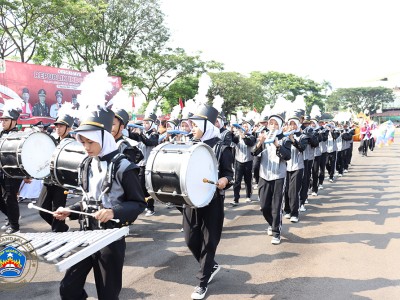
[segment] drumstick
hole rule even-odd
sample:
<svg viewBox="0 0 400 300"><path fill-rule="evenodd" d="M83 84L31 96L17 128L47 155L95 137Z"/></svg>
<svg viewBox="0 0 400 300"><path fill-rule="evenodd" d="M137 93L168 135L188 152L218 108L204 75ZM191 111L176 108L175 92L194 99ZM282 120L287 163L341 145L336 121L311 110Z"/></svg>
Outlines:
<svg viewBox="0 0 400 300"><path fill-rule="evenodd" d="M50 214L54 215L55 212L50 211L37 206L31 203L29 203L28 206L29 209L33 208ZM63 208L63 211L85 215L89 216L94 217L94 214L71 210L67 208ZM118 223L121 221L118 219L109 219L112 221Z"/></svg>
<svg viewBox="0 0 400 300"><path fill-rule="evenodd" d="M209 180L205 178L203 178L203 182L206 183L212 184L218 186L219 184L220 183L216 183L213 181Z"/></svg>
<svg viewBox="0 0 400 300"><path fill-rule="evenodd" d="M73 213L82 214L80 215L85 215L89 216L94 217L94 213L89 213L78 211L72 210L67 208L61 207L62 209L62 211ZM115 222L118 223L121 221L118 219L110 219L110 220Z"/></svg>
<svg viewBox="0 0 400 300"><path fill-rule="evenodd" d="M29 209L33 208L47 213L54 215L54 212L50 211L35 205L33 203L29 203L28 206Z"/></svg>

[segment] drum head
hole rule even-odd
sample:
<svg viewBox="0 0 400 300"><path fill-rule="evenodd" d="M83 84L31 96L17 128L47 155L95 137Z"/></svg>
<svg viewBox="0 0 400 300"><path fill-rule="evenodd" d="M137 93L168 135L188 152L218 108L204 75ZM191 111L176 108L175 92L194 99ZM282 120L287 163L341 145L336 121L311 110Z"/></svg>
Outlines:
<svg viewBox="0 0 400 300"><path fill-rule="evenodd" d="M200 208L209 204L212 199L216 189L215 185L203 182L204 177L205 178L212 181L217 182L218 171L217 166L217 161L213 150L205 144L201 143L193 146L190 150L190 157L182 167L187 170L182 170L181 174L184 174L184 182L180 181L187 187L180 187L186 191L189 199L193 206Z"/></svg>
<svg viewBox="0 0 400 300"><path fill-rule="evenodd" d="M22 146L21 153L21 159L24 170L32 177L36 179L41 179L49 176L50 172L50 163L52 155L56 147L54 140L48 135L40 132L36 132L31 134L24 142Z"/></svg>

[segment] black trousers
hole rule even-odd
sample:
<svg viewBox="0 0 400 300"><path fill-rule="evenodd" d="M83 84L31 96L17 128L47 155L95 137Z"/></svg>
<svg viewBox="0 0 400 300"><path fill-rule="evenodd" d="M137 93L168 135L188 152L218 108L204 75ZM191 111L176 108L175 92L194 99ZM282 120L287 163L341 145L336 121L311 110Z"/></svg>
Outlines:
<svg viewBox="0 0 400 300"><path fill-rule="evenodd" d="M299 213L298 213L300 202L300 193L301 185L303 174L303 169L292 171L287 171L286 176L285 187L285 191L284 195L285 201L284 209L285 213L298 217Z"/></svg>
<svg viewBox="0 0 400 300"><path fill-rule="evenodd" d="M336 166L336 170L338 173L343 175L344 165L344 153L342 149L341 151L337 151Z"/></svg>
<svg viewBox="0 0 400 300"><path fill-rule="evenodd" d="M350 148L349 148L342 150L343 154L343 168L344 170L348 170L350 158Z"/></svg>
<svg viewBox="0 0 400 300"><path fill-rule="evenodd" d="M318 176L319 181L319 185L323 185L323 184L325 177L325 171L327 159L327 153L325 152L326 153L322 153L320 157L319 167Z"/></svg>
<svg viewBox="0 0 400 300"><path fill-rule="evenodd" d="M259 186L259 192L261 211L264 217L267 222L272 228L273 236L276 237L280 236L281 231L282 219L282 206L284 183L284 178L268 181L260 177Z"/></svg>
<svg viewBox="0 0 400 300"><path fill-rule="evenodd" d="M303 174L301 187L300 194L300 204L303 205L308 198L308 191L310 184L311 171L313 162L313 160L304 160L304 169Z"/></svg>
<svg viewBox="0 0 400 300"><path fill-rule="evenodd" d="M0 180L1 189L0 196L0 209L7 217L10 224L11 228L15 230L19 230L19 220L20 214L18 200L17 195L22 179L12 178L5 175L1 173L2 178Z"/></svg>
<svg viewBox="0 0 400 300"><path fill-rule="evenodd" d="M60 295L62 300L75 300L86 299L88 296L84 288L88 273L93 269L98 297L99 300L111 300L118 299L122 286L122 272L126 248L125 237L110 244L94 254L79 262L67 270L65 275L60 284Z"/></svg>
<svg viewBox="0 0 400 300"><path fill-rule="evenodd" d="M368 152L369 144L369 140L363 140L359 143L361 143L362 156L363 155L367 156Z"/></svg>
<svg viewBox="0 0 400 300"><path fill-rule="evenodd" d="M147 190L145 183L145 166L140 166L139 176L139 180L145 197L149 197L150 195ZM155 207L154 206L154 198L153 200L152 198L147 200L147 208L152 211L154 211Z"/></svg>
<svg viewBox="0 0 400 300"><path fill-rule="evenodd" d="M185 242L195 258L200 263L200 269L196 277L200 280L200 287L207 287L208 281L214 266L216 264L215 259L216 250L221 238L224 218L224 201L217 191L209 205L201 208L197 208L185 207L183 214L183 225L185 237Z"/></svg>
<svg viewBox="0 0 400 300"><path fill-rule="evenodd" d="M246 198L250 198L252 194L252 167L253 161L250 161L242 163L235 160L235 182L233 187L234 193L234 201L238 201L240 197L241 183L243 176L244 178L245 185L246 191Z"/></svg>
<svg viewBox="0 0 400 300"><path fill-rule="evenodd" d="M312 192L318 193L319 177L319 170L321 162L321 157L322 155L318 156L315 156L313 162L312 169L311 174L312 172L311 179L311 186Z"/></svg>
<svg viewBox="0 0 400 300"><path fill-rule="evenodd" d="M255 180L256 184L258 184L259 180L259 173L260 169L261 157L255 156L253 160L253 176Z"/></svg>
<svg viewBox="0 0 400 300"><path fill-rule="evenodd" d="M333 179L335 171L336 159L336 151L329 153L327 153L327 159L326 168L328 172L330 180L331 179Z"/></svg>
<svg viewBox="0 0 400 300"><path fill-rule="evenodd" d="M67 194L63 194L67 189L54 185L44 184L40 193L38 201L38 206L47 210L53 211L57 210L60 206L65 207L66 205ZM68 226L65 223L65 221L58 220L54 218L51 214L41 211L39 211L40 216L49 224L54 232L64 232L68 230Z"/></svg>
<svg viewBox="0 0 400 300"><path fill-rule="evenodd" d="M354 142L351 142L350 145L349 153L348 164L350 165L351 163L353 150L353 146Z"/></svg>

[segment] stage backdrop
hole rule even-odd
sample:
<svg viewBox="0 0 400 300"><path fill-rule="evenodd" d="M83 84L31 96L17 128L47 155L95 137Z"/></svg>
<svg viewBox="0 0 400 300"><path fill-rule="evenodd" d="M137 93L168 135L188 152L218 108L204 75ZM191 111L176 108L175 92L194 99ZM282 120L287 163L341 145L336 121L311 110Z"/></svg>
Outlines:
<svg viewBox="0 0 400 300"><path fill-rule="evenodd" d="M62 104L66 101L72 102L72 98L80 93L79 88L80 84L88 73L72 70L10 61L0 59L0 111L4 99L17 98L23 99L30 104L26 106L32 107L39 102L39 92L45 92L45 101L50 110L51 105L56 104L56 93L62 93ZM111 99L121 87L121 77L110 76L113 87L113 91L105 98ZM40 117L29 114L23 114L19 123L29 123L36 122ZM51 121L51 115L47 116L40 116ZM25 122L29 120L25 120L32 118L32 122ZM25 100L28 96L30 100ZM29 96L25 95L27 91Z"/></svg>

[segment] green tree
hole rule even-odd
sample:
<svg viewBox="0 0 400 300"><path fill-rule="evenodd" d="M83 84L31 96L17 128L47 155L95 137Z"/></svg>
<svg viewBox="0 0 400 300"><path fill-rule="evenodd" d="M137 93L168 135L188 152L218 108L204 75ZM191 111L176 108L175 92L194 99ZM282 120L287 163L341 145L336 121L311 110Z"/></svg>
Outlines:
<svg viewBox="0 0 400 300"><path fill-rule="evenodd" d="M386 104L395 101L395 96L392 89L383 87L359 87L357 88L341 88L334 91L330 96L327 102L328 109L332 111L342 109L346 109L350 106L356 112L364 112L368 114L376 112L380 108Z"/></svg>
<svg viewBox="0 0 400 300"><path fill-rule="evenodd" d="M257 81L252 78L248 78L241 74L236 72L222 72L218 73L209 73L212 80L212 85L210 88L208 95L211 100L218 95L224 98L223 111L228 115L235 113L239 109L246 111L256 108L259 110L263 108L263 100L260 87Z"/></svg>
<svg viewBox="0 0 400 300"><path fill-rule="evenodd" d="M4 1L0 1L0 54L2 58L9 57L14 58L22 62L29 62L34 58L40 45L50 38L52 34L70 21L64 13L73 1L63 0L16 0ZM63 24L53 21L58 18L63 18Z"/></svg>
<svg viewBox="0 0 400 300"><path fill-rule="evenodd" d="M186 54L184 50L180 48L175 49L168 49L162 54L154 52L147 55L137 57L135 64L136 68L131 71L128 82L131 87L138 88L145 97L146 101L154 100L158 103L164 99L166 91L167 91L172 83L181 78L185 78L189 76L196 76L196 77L210 69L221 69L222 65L213 61L205 62L200 59L200 55L191 56Z"/></svg>
<svg viewBox="0 0 400 300"><path fill-rule="evenodd" d="M87 5L68 11L69 15L75 16L74 21L59 29L54 37L42 50L47 56L43 55L43 59L48 59L50 64L57 66L61 64L66 65L71 68L86 71L93 71L94 66L107 63L109 73L117 76L121 76L124 82L129 73L128 68L136 68L134 64L138 56L160 50L169 38L169 33L164 24L164 15L160 9L159 0L86 0ZM65 20L59 19L60 24Z"/></svg>
<svg viewBox="0 0 400 300"><path fill-rule="evenodd" d="M172 83L167 90L162 93L164 99L162 107L165 114L171 112L172 108L179 103L179 97L184 101L186 100L193 99L196 94L197 94L199 81L198 77L192 76L188 76L179 78Z"/></svg>
<svg viewBox="0 0 400 300"><path fill-rule="evenodd" d="M272 71L267 73L253 72L251 75L256 78L262 86L264 97L267 103L274 105L278 96L282 96L286 99L292 101L299 95L304 95L306 106L306 112L309 113L313 105L318 105L322 111L326 97L326 90L329 89L329 82L318 83L310 79L306 79L292 74L281 73Z"/></svg>

